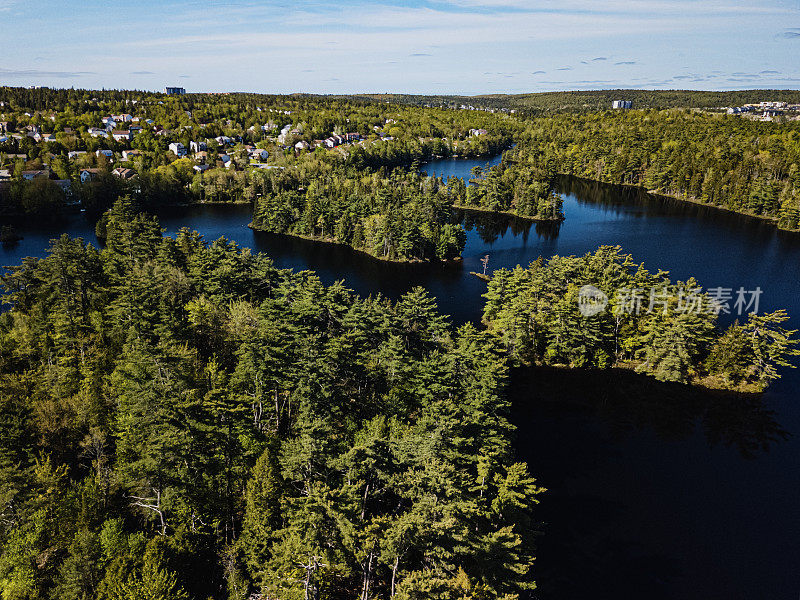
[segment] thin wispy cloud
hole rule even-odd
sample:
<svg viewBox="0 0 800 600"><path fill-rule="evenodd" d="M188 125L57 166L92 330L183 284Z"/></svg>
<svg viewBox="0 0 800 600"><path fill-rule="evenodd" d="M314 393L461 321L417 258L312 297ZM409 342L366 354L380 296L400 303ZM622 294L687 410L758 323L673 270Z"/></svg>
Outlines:
<svg viewBox="0 0 800 600"><path fill-rule="evenodd" d="M8 69L0 68L0 77L27 78L71 78L97 74L92 71L49 71L30 69Z"/></svg>
<svg viewBox="0 0 800 600"><path fill-rule="evenodd" d="M741 0L639 0L499 0L346 0L338 4L299 0L276 6L275 2L231 1L178 2L142 0L139 8L150 16L147 28L120 28L103 22L104 9L94 5L71 6L55 0L41 0L36 5L15 0L0 0L0 10L12 9L15 27L5 30L0 42L6 77L22 83L27 77L38 84L64 85L72 77L87 87L140 87L143 81L156 87L190 76L197 91L249 90L271 92L354 92L376 89L424 93L486 93L507 91L525 82L535 91L573 85L597 85L602 79L624 88L631 84L675 86L672 73L684 75L684 85L699 84L697 73L723 72L718 85L724 86L726 78L742 78L734 73L759 74L758 81L776 85L775 75L800 76L800 64L788 54L771 57L763 51L741 58L742 46L757 48L767 39L800 37L800 28L781 29L776 22L792 23L798 12L782 0L762 0L756 5ZM21 58L40 54L51 57L36 70ZM636 60L613 60L615 48L622 48ZM549 83L538 76L558 72L563 81ZM126 64L130 70L121 72L108 68L108 64ZM334 81L320 74L343 71ZM637 81L645 64L648 78ZM34 39L26 33L34 29L40 34ZM580 79L591 72L592 82ZM527 80L517 73L532 73ZM709 57L709 44L716 50Z"/></svg>

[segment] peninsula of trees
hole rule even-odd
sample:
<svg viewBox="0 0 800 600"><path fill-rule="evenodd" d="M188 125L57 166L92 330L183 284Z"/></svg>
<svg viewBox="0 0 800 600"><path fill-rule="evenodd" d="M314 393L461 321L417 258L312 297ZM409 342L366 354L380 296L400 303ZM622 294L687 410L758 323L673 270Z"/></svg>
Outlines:
<svg viewBox="0 0 800 600"><path fill-rule="evenodd" d="M483 319L489 330L498 337L512 360L518 364L541 364L588 368L627 367L665 381L692 383L721 388L760 391L779 376L778 367L789 367L791 357L800 355L795 331L786 330L780 325L789 318L783 310L765 314L750 313L752 297L745 294L740 298L713 295L694 280L671 282L666 271L651 273L617 247L605 246L585 256L555 256L546 261L541 258L529 266L495 271L488 285ZM604 293L602 310L581 312L578 301L585 285ZM723 330L716 325L719 312L735 310L742 313L742 320Z"/></svg>
<svg viewBox="0 0 800 600"><path fill-rule="evenodd" d="M107 243L103 250L65 236L55 241L46 259L29 259L2 278L11 309L0 315L0 584L3 599L119 600L246 599L254 592L265 598L514 598L533 587L533 555L537 526L534 510L541 489L513 455L505 387L507 367L493 335L469 325L454 330L421 287L392 303L381 297L359 298L339 284L325 288L313 273L278 270L265 255L254 255L222 239L209 244L185 229L174 238L163 237L157 221L118 203L107 222Z"/></svg>

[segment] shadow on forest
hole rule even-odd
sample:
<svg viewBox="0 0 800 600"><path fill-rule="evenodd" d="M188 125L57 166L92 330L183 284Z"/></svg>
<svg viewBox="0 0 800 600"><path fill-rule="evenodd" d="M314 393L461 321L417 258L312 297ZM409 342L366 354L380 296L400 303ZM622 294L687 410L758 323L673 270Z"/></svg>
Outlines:
<svg viewBox="0 0 800 600"><path fill-rule="evenodd" d="M601 371L547 367L515 368L511 374L509 393L512 404L512 420L518 428L516 450L542 485L549 488L538 510L544 533L537 553L536 576L539 588L529 597L544 600L597 599L641 596L643 591L650 600L673 598L683 574L680 558L668 544L662 546L658 540L671 540L676 533L668 515L673 508L665 498L680 492L681 485L668 474L641 473L650 495L654 484L661 487L646 503L625 501L631 485L636 490L637 475L624 466L618 471L613 464L630 462L619 458L642 448L638 433L652 432L665 443L690 439L699 429L710 446L722 445L734 448L744 459L752 460L789 436L765 406L761 395L725 392L660 382L628 370L616 369ZM655 530L643 538L638 528L644 526ZM656 542L640 542L655 535Z"/></svg>

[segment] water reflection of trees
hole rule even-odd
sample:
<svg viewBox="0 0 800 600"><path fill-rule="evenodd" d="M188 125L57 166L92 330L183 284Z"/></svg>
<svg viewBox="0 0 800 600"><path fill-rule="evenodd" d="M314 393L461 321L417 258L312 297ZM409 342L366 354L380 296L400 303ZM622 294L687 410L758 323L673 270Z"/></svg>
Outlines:
<svg viewBox="0 0 800 600"><path fill-rule="evenodd" d="M507 215L465 210L459 210L454 212L454 221L461 223L467 231L476 231L483 242L487 244L492 244L509 231L515 237L521 236L522 240L526 242L532 228L538 237L547 240L552 240L558 237L560 229L561 222L539 222Z"/></svg>
<svg viewBox="0 0 800 600"><path fill-rule="evenodd" d="M710 445L720 444L735 448L745 458L752 458L769 450L772 445L788 438L788 434L776 420L774 412L766 408L762 395L708 389L658 381L625 369L593 370L534 367L515 371L510 388L515 406L522 416L536 403L544 401L569 406L571 410L586 411L608 425L613 434L622 436L633 431L646 429L654 431L661 439L672 440L688 439L699 427Z"/></svg>
<svg viewBox="0 0 800 600"><path fill-rule="evenodd" d="M544 534L538 545L536 568L539 587L531 597L537 600L607 599L646 597L650 600L673 599L687 567L669 524L657 525L642 538L635 531L644 518L642 510L659 511L659 497L646 502L621 500L614 487L628 483L615 466L625 453L643 450L642 445L659 444L638 433L651 431L664 441L688 440L700 429L710 446L721 445L732 447L745 459L754 458L789 437L759 395L712 391L661 382L622 369L606 371L537 367L512 370L509 390L514 419L519 433L515 444L519 458L527 461L541 483L549 489L539 514ZM675 491L674 474L641 474L650 486L667 494ZM662 448L652 448L653 454L668 456L675 450L666 442ZM664 511L673 507L665 495ZM631 464L638 464L636 457L630 457Z"/></svg>

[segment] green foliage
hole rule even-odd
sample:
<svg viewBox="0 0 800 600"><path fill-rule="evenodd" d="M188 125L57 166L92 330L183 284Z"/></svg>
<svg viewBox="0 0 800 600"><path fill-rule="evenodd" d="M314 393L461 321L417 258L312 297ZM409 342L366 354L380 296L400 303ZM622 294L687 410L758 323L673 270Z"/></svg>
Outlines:
<svg viewBox="0 0 800 600"><path fill-rule="evenodd" d="M667 195L777 220L781 227L797 229L800 200L800 144L800 128L796 122L781 124L754 121L734 116L673 110L660 112L635 110L619 112L599 112L588 114L562 114L530 120L518 146L511 155L541 168L609 183L639 186Z"/></svg>
<svg viewBox="0 0 800 600"><path fill-rule="evenodd" d="M711 299L693 279L672 284L664 271L651 274L618 247L602 246L596 252L581 256L553 257L546 262L540 259L527 267L496 271L488 285L483 320L514 361L574 367L607 368L617 365L630 366L661 381L687 382L698 381L709 375L718 377L726 387L755 386L762 388L778 377L777 366L791 366L788 358L799 354L793 332L778 326L788 318L783 311L762 315L751 315L744 325L735 324L723 332L716 327L717 311ZM585 286L593 286L607 295L608 307L595 314L583 314L579 307L579 292Z"/></svg>
<svg viewBox="0 0 800 600"><path fill-rule="evenodd" d="M508 368L492 335L468 325L454 331L425 290L416 288L394 304L381 297L359 298L338 283L326 288L312 273L277 270L266 257L241 250L224 239L207 244L195 233L182 231L174 239L162 237L157 221L134 213L128 201L114 205L106 221L107 244L101 252L66 237L55 242L47 258L30 260L2 277L12 309L0 315L0 476L4 519L0 528L0 586L4 600L51 598L117 600L245 598L254 593L283 598L416 597L428 588L475 598L512 598L533 587L534 508L541 489L513 457L504 388Z"/></svg>

